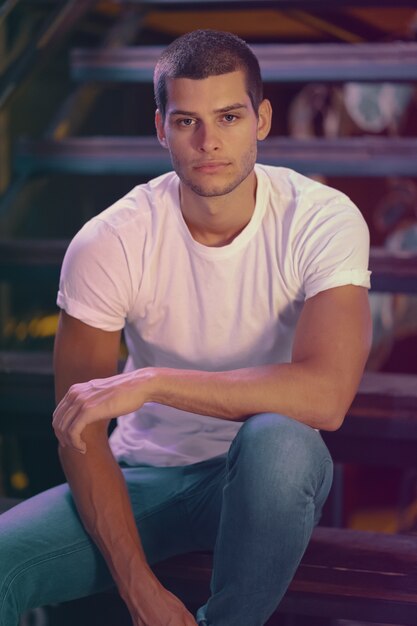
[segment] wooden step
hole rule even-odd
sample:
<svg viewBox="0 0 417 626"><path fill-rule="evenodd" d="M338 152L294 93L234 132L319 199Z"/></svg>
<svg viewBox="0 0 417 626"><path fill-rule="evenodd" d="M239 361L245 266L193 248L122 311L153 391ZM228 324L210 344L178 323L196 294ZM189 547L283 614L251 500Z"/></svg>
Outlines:
<svg viewBox="0 0 417 626"><path fill-rule="evenodd" d="M328 0L125 0L130 4L134 2L148 9L160 9L176 12L181 9L190 9L194 11L205 10L233 9L264 8L287 9L295 8L308 10L311 9L318 9L329 10L329 4ZM409 6L416 6L415 0L333 0L330 11L349 6L370 7L375 6L379 8L386 7ZM124 0L118 0L122 4Z"/></svg>
<svg viewBox="0 0 417 626"><path fill-rule="evenodd" d="M24 267L24 268L36 266L55 265L60 266L69 243L69 240L57 239L0 239L0 272L6 271L8 267Z"/></svg>
<svg viewBox="0 0 417 626"><path fill-rule="evenodd" d="M393 535L333 528L317 527L314 531L310 543L286 595L278 608L277 613L357 620L390 624L415 625L417 610L417 569L415 565L417 550L417 536ZM180 555L153 566L153 570L164 585L184 598L188 598L197 606L206 602L209 595L209 586L212 568L212 554L205 552ZM272 626L275 622L272 617L267 626Z"/></svg>
<svg viewBox="0 0 417 626"><path fill-rule="evenodd" d="M55 407L53 366L52 361L52 354L48 352L14 352L0 351L0 432L15 434L54 439L54 435L51 425L51 417Z"/></svg>
<svg viewBox="0 0 417 626"><path fill-rule="evenodd" d="M376 372L365 372L355 399L341 428L335 432L321 432L336 462L355 462L402 467L417 467L417 376ZM0 432L24 432L28 434L35 433L40 436L53 436L50 424L50 416L54 409L52 354L48 353L4 352L0 353Z"/></svg>
<svg viewBox="0 0 417 626"><path fill-rule="evenodd" d="M60 268L69 240L36 240L0 239L0 280L33 280L34 275L49 280L58 280ZM417 252L392 252L385 249L373 247L370 252L370 268L372 272L371 283L373 292L392 292L417 294Z"/></svg>
<svg viewBox="0 0 417 626"><path fill-rule="evenodd" d="M306 174L323 174L331 176L417 176L417 138L365 137L355 137L332 139L314 138L307 140L297 140L286 137L270 137L258 145L258 162L270 165L289 167ZM154 136L146 137L80 137L61 140L22 141L18 144L15 165L20 172L40 173L108 174L131 174L156 175L172 169L169 152L161 147Z"/></svg>
<svg viewBox="0 0 417 626"><path fill-rule="evenodd" d="M281 613L317 617L366 621L409 626L415 626L417 609L417 569L415 565L417 550L417 536L395 535L316 526L310 542L288 590L275 613L268 622L268 626L274 626L276 617ZM153 571L164 586L187 602L197 607L205 603L210 594L210 584L213 562L212 552L195 552L176 556L152 566ZM18 501L4 500L4 508L0 498L0 512L18 503Z"/></svg>
<svg viewBox="0 0 417 626"><path fill-rule="evenodd" d="M326 81L338 82L351 81L417 81L417 42L393 42L391 43L361 43L355 44L337 43L294 44L290 45L270 44L257 44L250 46L260 62L262 77L265 82L303 82ZM71 75L74 80L83 81L139 82L152 82L154 68L164 48L160 46L133 46L113 50L75 49L71 52Z"/></svg>
<svg viewBox="0 0 417 626"><path fill-rule="evenodd" d="M373 292L383 292L402 293L417 294L417 252L405 251L401 251L393 252L381 247L372 247L370 251L370 268L372 272L371 283Z"/></svg>
<svg viewBox="0 0 417 626"><path fill-rule="evenodd" d="M64 257L65 252L69 244L69 240L45 239L0 239L0 280L16 283L37 280L58 285L61 265Z"/></svg>
<svg viewBox="0 0 417 626"><path fill-rule="evenodd" d="M342 464L347 462L398 467L417 467L417 376L379 372L365 372L354 400L341 428L334 432L322 432L322 436L331 451L333 458Z"/></svg>

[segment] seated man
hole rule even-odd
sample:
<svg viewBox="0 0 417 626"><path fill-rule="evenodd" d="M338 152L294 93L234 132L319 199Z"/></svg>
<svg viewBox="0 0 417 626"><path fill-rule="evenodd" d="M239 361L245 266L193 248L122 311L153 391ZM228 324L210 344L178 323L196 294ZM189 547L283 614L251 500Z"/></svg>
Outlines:
<svg viewBox="0 0 417 626"><path fill-rule="evenodd" d="M53 417L60 457L69 482L39 495L2 516L0 523L0 626L16 626L21 612L31 607L77 598L116 585L137 626L262 626L280 603L300 561L332 484L332 461L318 430L338 429L356 392L370 348L371 328L368 300L369 233L360 212L345 195L290 170L256 164L257 141L267 138L271 122L271 105L263 96L258 62L246 44L232 34L206 30L192 32L174 41L164 52L155 69L156 125L159 143L170 151L174 171L141 185L85 225L71 243L63 264L58 300L62 310L55 350L57 408ZM214 550L211 595L195 616L154 577L151 565L169 556L195 550ZM124 372L116 375L122 328L130 354ZM112 417L120 418L109 442L107 428Z"/></svg>

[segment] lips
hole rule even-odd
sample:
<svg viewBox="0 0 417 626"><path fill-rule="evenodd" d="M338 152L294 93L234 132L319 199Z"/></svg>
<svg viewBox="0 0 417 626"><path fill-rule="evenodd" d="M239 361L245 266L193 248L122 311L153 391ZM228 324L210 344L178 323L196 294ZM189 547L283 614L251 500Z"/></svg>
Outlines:
<svg viewBox="0 0 417 626"><path fill-rule="evenodd" d="M229 165L229 162L219 161L208 161L204 162L195 164L193 168L200 172L213 173L218 171Z"/></svg>

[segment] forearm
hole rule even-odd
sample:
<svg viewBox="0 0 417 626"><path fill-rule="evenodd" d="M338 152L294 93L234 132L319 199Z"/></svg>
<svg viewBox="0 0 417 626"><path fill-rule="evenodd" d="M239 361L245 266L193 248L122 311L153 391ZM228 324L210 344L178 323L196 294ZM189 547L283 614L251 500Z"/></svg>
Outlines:
<svg viewBox="0 0 417 626"><path fill-rule="evenodd" d="M147 562L134 519L124 477L111 452L106 440L93 441L86 435L89 442L88 451L84 456L69 448L59 448L59 455L65 472L80 516L87 531L102 553L108 565L114 580L131 613L138 609L140 602L139 594L158 588L159 584Z"/></svg>
<svg viewBox="0 0 417 626"><path fill-rule="evenodd" d="M152 375L148 391L149 400L191 412L209 415L223 419L242 421L253 414L265 412L274 412L283 414L314 427L332 430L338 426L344 415L338 403L337 392L337 385L332 377L318 368L301 363L285 363L221 372L210 372L161 368L152 368Z"/></svg>
<svg viewBox="0 0 417 626"><path fill-rule="evenodd" d="M107 434L108 418L99 423L91 424L83 432L88 448L85 454L81 454L72 447L63 447L60 437L59 455L83 524L103 555L121 595L126 602L134 624L151 626L157 623L168 623L174 613L182 615L186 612L185 607L165 590L151 571L146 559L134 518L124 477L110 450ZM88 326L63 312L61 316L54 350L55 385L58 415L69 389L92 379L118 380L116 374L120 340L120 331L108 332ZM64 414L73 412L74 402L70 393L70 401L65 405ZM191 616L183 624L195 624ZM117 410L112 416L123 414ZM53 422L54 429L57 434L57 429Z"/></svg>

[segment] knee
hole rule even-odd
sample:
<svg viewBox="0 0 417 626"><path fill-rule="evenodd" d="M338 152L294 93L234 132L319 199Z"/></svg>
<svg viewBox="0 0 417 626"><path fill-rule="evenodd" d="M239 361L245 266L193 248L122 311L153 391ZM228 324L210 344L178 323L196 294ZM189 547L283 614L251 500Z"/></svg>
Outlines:
<svg viewBox="0 0 417 626"><path fill-rule="evenodd" d="M261 483L265 481L270 487L271 481L276 481L289 488L301 488L314 495L326 475L328 480L333 466L330 454L319 433L311 427L296 421L283 415L272 413L262 413L249 418L243 425L237 434L231 448L231 461L237 460L247 467L252 476L256 475Z"/></svg>

